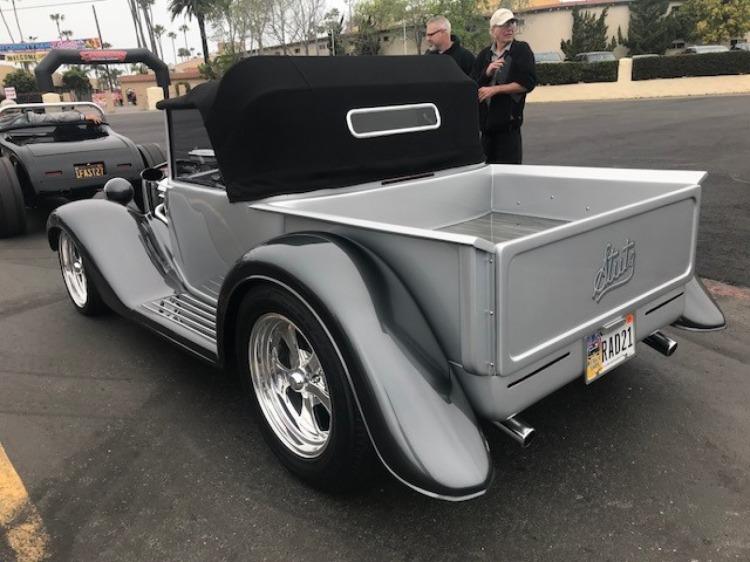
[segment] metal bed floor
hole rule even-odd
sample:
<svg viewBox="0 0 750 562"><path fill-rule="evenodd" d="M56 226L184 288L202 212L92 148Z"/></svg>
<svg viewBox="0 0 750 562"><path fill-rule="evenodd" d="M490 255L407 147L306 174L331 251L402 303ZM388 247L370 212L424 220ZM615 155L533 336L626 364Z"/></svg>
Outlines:
<svg viewBox="0 0 750 562"><path fill-rule="evenodd" d="M485 215L438 229L440 231L475 236L496 243L502 242L532 234L564 224L570 221L534 217L520 214L496 212L490 212Z"/></svg>

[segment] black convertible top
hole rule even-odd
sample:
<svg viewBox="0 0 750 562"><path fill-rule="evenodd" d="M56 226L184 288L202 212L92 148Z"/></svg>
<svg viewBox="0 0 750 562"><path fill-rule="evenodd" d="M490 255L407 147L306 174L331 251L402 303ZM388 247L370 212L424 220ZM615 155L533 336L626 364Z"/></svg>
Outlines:
<svg viewBox="0 0 750 562"><path fill-rule="evenodd" d="M162 101L157 107L171 111L194 108L199 110L206 126L230 200L245 201L280 194L287 194L396 178L478 163L484 160L478 132L476 84L466 77L450 57L400 56L375 57L250 57L233 66L220 81L200 85L184 96ZM435 104L440 115L440 125L430 130L356 138L346 120L349 110L409 104ZM430 122L421 108L422 113L413 118L420 122Z"/></svg>

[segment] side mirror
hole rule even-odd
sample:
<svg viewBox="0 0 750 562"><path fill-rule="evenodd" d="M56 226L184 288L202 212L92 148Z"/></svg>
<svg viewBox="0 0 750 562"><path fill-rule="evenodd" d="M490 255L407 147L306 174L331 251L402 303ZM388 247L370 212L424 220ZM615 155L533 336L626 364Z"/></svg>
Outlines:
<svg viewBox="0 0 750 562"><path fill-rule="evenodd" d="M126 205L131 202L134 196L134 189L131 183L127 179L117 177L109 180L106 183L103 190L107 200Z"/></svg>
<svg viewBox="0 0 750 562"><path fill-rule="evenodd" d="M140 175L143 180L149 182L157 182L162 180L165 176L163 169L159 168L147 168L142 171Z"/></svg>

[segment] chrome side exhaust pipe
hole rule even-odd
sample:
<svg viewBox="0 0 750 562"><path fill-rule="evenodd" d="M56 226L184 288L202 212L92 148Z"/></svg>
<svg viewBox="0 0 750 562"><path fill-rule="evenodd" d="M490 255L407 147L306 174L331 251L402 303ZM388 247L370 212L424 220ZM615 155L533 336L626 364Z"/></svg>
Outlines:
<svg viewBox="0 0 750 562"><path fill-rule="evenodd" d="M516 441L524 448L528 447L536 435L535 429L514 415L509 418L501 421L495 421L492 423Z"/></svg>
<svg viewBox="0 0 750 562"><path fill-rule="evenodd" d="M676 350L678 346L678 343L659 331L657 331L643 339L643 342L662 354L668 357L672 355Z"/></svg>

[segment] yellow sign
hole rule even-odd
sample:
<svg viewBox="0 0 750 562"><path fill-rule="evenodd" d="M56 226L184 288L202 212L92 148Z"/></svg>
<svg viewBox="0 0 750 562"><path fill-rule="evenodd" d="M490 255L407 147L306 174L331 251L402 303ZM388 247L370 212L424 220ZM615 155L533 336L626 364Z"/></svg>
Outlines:
<svg viewBox="0 0 750 562"><path fill-rule="evenodd" d="M42 60L46 56L47 52L26 52L22 53L9 53L5 55L5 60L9 62L21 63L28 62L32 63L36 63Z"/></svg>

